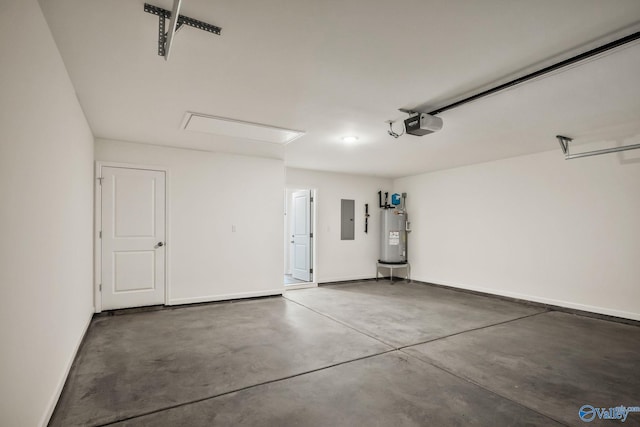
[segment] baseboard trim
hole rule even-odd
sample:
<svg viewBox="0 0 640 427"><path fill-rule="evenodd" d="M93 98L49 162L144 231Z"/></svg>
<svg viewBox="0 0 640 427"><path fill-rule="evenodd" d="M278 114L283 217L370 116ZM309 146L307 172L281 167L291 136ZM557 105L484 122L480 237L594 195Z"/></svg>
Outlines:
<svg viewBox="0 0 640 427"><path fill-rule="evenodd" d="M318 283L318 287L327 286L342 285L356 283L371 281L375 281L377 279L368 277L368 278L355 279L345 280L341 280L322 282ZM389 280L388 276L385 280ZM384 278L380 278L381 281Z"/></svg>
<svg viewBox="0 0 640 427"><path fill-rule="evenodd" d="M85 341L86 336L93 319L93 313L91 313L87 320L79 339L77 342L71 358L68 361L63 374L60 379L56 390L49 403L47 410L43 416L39 425L43 427L47 427L53 415L63 390L65 386L70 372L75 362L77 356Z"/></svg>
<svg viewBox="0 0 640 427"><path fill-rule="evenodd" d="M575 303L559 300L511 292L506 292L487 288L464 285L453 284L445 281L428 281L412 280L416 284L435 286L453 290L484 296L499 298L505 300L527 304L552 310L558 311L622 323L640 326L640 314Z"/></svg>
<svg viewBox="0 0 640 427"><path fill-rule="evenodd" d="M233 300L251 298L271 296L282 295L285 290L284 288L273 289L262 291L247 292L230 294L217 295L213 295L198 297L177 298L169 300L166 305L169 306L190 304L212 302L218 301Z"/></svg>

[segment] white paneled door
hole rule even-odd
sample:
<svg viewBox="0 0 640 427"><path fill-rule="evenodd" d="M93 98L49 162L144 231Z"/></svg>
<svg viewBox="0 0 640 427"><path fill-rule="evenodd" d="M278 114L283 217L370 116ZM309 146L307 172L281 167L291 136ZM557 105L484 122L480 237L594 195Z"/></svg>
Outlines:
<svg viewBox="0 0 640 427"><path fill-rule="evenodd" d="M311 247L311 198L309 189L302 191L297 191L292 194L292 225L293 257L292 276L299 280L312 281L311 267L312 268L311 262L312 256Z"/></svg>
<svg viewBox="0 0 640 427"><path fill-rule="evenodd" d="M165 172L161 171L118 167L107 167L102 167L101 212L101 257L102 309L105 310L161 304L165 302Z"/></svg>

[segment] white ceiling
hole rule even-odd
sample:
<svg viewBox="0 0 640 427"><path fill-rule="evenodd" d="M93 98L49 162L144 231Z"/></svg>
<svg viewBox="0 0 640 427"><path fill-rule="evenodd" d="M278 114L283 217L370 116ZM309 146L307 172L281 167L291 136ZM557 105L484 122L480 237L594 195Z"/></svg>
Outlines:
<svg viewBox="0 0 640 427"><path fill-rule="evenodd" d="M602 57L441 114L444 130L421 138L408 135L395 139L388 135L386 120L404 117L396 109L424 104L436 107L515 74L529 70L640 29L640 1L636 0L376 0L183 0L182 14L223 27L221 37L186 26L176 36L169 62L156 55L158 18L143 11L144 0L39 0L95 137L286 159L286 166L394 177L555 149L562 155L554 135L561 134L585 141L618 140L640 134L640 43L634 43ZM187 111L307 131L306 135L285 146L184 131L179 127ZM153 4L170 10L172 0L147 0ZM357 135L359 140L349 146L340 141L344 135Z"/></svg>

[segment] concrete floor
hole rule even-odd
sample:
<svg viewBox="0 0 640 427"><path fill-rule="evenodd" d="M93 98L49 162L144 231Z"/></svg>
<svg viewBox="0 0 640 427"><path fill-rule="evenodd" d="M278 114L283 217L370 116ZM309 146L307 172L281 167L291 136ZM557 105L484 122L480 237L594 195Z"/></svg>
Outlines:
<svg viewBox="0 0 640 427"><path fill-rule="evenodd" d="M578 416L578 409L587 403L595 407L640 406L640 327L545 310L516 303L424 285L370 281L286 292L286 297L197 306L96 318L89 331L51 421L51 426L121 425L132 426L353 426L357 425L378 426L521 426L586 425ZM623 426L640 425L640 413L630 413ZM614 425L621 422L596 419L587 425Z"/></svg>

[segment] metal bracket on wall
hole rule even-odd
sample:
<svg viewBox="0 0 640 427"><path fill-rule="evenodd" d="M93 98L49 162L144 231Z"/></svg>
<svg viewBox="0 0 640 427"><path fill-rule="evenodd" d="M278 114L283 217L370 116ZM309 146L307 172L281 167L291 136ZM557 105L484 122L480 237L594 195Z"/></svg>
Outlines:
<svg viewBox="0 0 640 427"><path fill-rule="evenodd" d="M564 154L566 160L584 157L611 153L630 150L635 149L640 149L640 144L629 145L625 146L611 148L591 151L573 154L570 154L569 147L570 143L574 139L560 135L555 136L558 140Z"/></svg>
<svg viewBox="0 0 640 427"><path fill-rule="evenodd" d="M167 40L168 34L165 30L165 19L171 19L172 12L168 10L146 3L144 5L144 11L151 14L157 15L159 18L158 41L158 55L167 58ZM220 27L182 15L178 15L177 23L175 27L175 33L184 25L190 26L195 28L215 34L220 35L222 30Z"/></svg>
<svg viewBox="0 0 640 427"><path fill-rule="evenodd" d="M367 233L368 233L368 221L370 216L369 211L369 205L367 204L365 204L365 228L364 232Z"/></svg>

